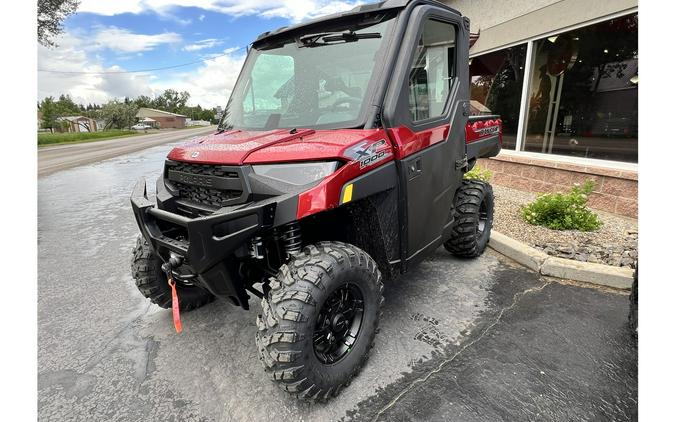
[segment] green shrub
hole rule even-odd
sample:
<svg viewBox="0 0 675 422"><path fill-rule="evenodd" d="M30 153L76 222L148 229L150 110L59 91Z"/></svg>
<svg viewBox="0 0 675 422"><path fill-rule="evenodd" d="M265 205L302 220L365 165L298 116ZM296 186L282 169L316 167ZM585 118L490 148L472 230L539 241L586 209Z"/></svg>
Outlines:
<svg viewBox="0 0 675 422"><path fill-rule="evenodd" d="M487 183L491 180L493 175L492 172L486 169L482 169L477 163L472 169L464 174L464 179L473 180L477 180L482 181Z"/></svg>
<svg viewBox="0 0 675 422"><path fill-rule="evenodd" d="M588 195L592 192L595 185L592 181L586 181L581 187L576 183L569 193L550 193L539 195L537 199L521 208L521 215L529 224L544 226L556 230L571 230L590 231L597 230L602 223L597 215L587 208Z"/></svg>

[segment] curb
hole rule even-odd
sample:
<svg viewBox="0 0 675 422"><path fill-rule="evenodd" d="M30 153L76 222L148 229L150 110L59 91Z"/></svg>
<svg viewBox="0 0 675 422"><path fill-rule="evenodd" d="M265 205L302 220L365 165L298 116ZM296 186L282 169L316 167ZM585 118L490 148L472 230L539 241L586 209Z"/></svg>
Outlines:
<svg viewBox="0 0 675 422"><path fill-rule="evenodd" d="M524 243L493 230L488 244L491 248L524 266L543 275L548 276L622 289L630 289L633 281L633 269L622 267L618 267L595 263L590 263L550 256L547 254Z"/></svg>

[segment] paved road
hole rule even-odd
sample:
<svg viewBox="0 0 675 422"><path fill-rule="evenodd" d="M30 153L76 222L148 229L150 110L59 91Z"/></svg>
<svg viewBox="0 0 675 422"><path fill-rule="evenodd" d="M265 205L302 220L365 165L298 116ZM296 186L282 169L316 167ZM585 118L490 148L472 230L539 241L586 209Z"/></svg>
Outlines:
<svg viewBox="0 0 675 422"><path fill-rule="evenodd" d="M215 126L190 129L174 130L164 130L146 135L142 135L101 141L43 147L38 149L38 175L42 176L66 169L103 160L155 146L206 134L215 130Z"/></svg>
<svg viewBox="0 0 675 422"><path fill-rule="evenodd" d="M154 179L160 171L168 145L53 174L39 179L38 420L127 421L375 420L388 421L637 420L637 355L635 343L626 328L628 296L545 280L490 251L478 260L458 260L440 249L408 275L386 285L384 319L370 359L359 377L338 397L326 404L296 403L268 380L257 358L253 335L258 303L248 313L221 300L183 316L184 333L174 334L170 312L151 305L138 294L128 271L136 231L127 198L138 176Z"/></svg>

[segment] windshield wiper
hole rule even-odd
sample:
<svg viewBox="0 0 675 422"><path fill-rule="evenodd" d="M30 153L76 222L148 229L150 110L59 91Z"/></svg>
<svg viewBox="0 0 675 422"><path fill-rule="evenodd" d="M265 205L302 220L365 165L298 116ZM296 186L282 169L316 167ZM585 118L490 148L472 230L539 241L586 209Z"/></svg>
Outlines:
<svg viewBox="0 0 675 422"><path fill-rule="evenodd" d="M340 42L355 42L361 39L369 39L380 38L382 37L380 33L357 33L349 31L351 32L339 33L325 33L308 35L298 38L299 47L318 47Z"/></svg>

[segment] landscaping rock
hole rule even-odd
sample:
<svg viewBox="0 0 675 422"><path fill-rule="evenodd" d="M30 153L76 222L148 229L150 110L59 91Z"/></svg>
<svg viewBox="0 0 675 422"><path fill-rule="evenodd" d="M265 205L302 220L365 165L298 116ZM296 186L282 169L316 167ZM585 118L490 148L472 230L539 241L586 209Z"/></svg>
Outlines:
<svg viewBox="0 0 675 422"><path fill-rule="evenodd" d="M570 231L558 231L539 226L534 226L524 221L520 215L519 208L534 199L536 195L500 186L493 186L495 197L495 206L494 229L504 234L527 244L551 256L576 260L582 262L599 263L621 267L634 268L638 258L637 246L638 242L637 220L604 212L596 211L603 223L599 230L592 232Z"/></svg>
<svg viewBox="0 0 675 422"><path fill-rule="evenodd" d="M583 262L587 262L588 260L588 255L584 253L576 253L574 257L575 260Z"/></svg>

